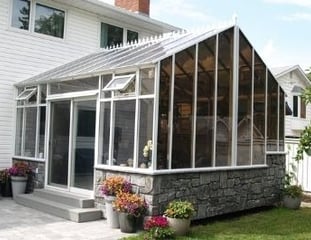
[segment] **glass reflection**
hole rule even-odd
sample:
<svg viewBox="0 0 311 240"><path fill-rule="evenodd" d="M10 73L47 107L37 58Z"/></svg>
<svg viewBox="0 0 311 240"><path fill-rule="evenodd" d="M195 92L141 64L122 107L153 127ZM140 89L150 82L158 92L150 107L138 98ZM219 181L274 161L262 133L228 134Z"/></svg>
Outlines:
<svg viewBox="0 0 311 240"><path fill-rule="evenodd" d="M278 102L278 85L272 74L269 71L268 76L268 89L267 116L267 151L277 151L278 139L277 140L278 132L278 107L279 109Z"/></svg>
<svg viewBox="0 0 311 240"><path fill-rule="evenodd" d="M111 103L109 102L102 102L101 105L100 115L101 114L100 120L99 149L100 153L99 154L99 159L100 163L105 164L109 164L109 151L110 131L110 125L111 107Z"/></svg>
<svg viewBox="0 0 311 240"><path fill-rule="evenodd" d="M216 166L227 166L231 165L231 149L232 135L231 131L232 121L232 110L233 104L232 104L233 74L233 28L219 34L218 67L217 100L217 115L216 138Z"/></svg>
<svg viewBox="0 0 311 240"><path fill-rule="evenodd" d="M198 59L198 73L197 96L197 108L196 131L195 163L195 167L208 167L212 166L213 151L214 141L214 106L215 76L215 57L216 41L216 37L213 37L204 41L199 44Z"/></svg>
<svg viewBox="0 0 311 240"><path fill-rule="evenodd" d="M238 118L237 153L237 165L251 165L251 127L252 121L251 117L252 107L252 48L251 46L243 34L240 31L239 44L240 49L239 52L239 65L238 102Z"/></svg>
<svg viewBox="0 0 311 240"><path fill-rule="evenodd" d="M30 9L30 1L28 0L15 0L13 1L12 14L12 26L21 29L28 30L29 28Z"/></svg>

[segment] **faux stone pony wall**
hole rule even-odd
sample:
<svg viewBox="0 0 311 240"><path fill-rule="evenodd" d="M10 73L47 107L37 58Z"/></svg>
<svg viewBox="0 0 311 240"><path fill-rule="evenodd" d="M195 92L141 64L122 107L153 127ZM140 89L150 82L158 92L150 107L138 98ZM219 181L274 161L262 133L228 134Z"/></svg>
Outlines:
<svg viewBox="0 0 311 240"><path fill-rule="evenodd" d="M100 183L106 176L115 175L120 175L125 177L135 184L140 186L140 191L144 196L149 205L149 215L155 215L162 214L165 208L169 202L175 199L186 199L192 202L197 210L194 219L202 219L208 217L264 206L270 206L276 204L280 201L281 193L285 171L285 155L267 155L267 161L268 167L233 170L214 170L191 173L174 173L154 175L147 175L132 173L126 173L114 171L98 170L96 172L97 183L95 196L97 205L101 209L104 205L103 198L98 190Z"/></svg>

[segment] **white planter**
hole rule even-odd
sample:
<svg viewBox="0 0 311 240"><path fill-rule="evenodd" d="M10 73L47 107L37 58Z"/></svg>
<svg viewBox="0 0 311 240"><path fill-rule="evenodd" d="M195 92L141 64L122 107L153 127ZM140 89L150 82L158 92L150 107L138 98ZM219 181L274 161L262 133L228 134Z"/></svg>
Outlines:
<svg viewBox="0 0 311 240"><path fill-rule="evenodd" d="M172 229L173 230L175 235L180 236L184 235L189 231L190 227L191 220L189 219L183 219L173 218L167 217L169 225Z"/></svg>
<svg viewBox="0 0 311 240"><path fill-rule="evenodd" d="M299 209L301 204L301 198L297 197L292 198L292 197L285 195L283 198L283 203L284 207L291 209Z"/></svg>
<svg viewBox="0 0 311 240"><path fill-rule="evenodd" d="M14 201L17 195L25 193L27 182L28 177L16 176L11 176L12 192L12 193Z"/></svg>
<svg viewBox="0 0 311 240"><path fill-rule="evenodd" d="M105 196L105 201L106 217L108 225L112 228L120 228L119 220L118 216L118 212L113 209L112 203L115 199L117 197L111 196Z"/></svg>

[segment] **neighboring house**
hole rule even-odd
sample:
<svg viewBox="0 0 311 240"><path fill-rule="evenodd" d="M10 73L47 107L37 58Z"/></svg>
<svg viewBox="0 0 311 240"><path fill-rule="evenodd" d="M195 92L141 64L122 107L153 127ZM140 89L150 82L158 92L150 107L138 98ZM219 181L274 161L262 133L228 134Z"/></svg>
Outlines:
<svg viewBox="0 0 311 240"><path fill-rule="evenodd" d="M307 105L301 100L301 95L305 88L310 87L311 83L304 72L298 64L294 66L289 66L276 68L272 68L271 70L280 85L284 90L286 95L286 101L291 111L285 116L285 137L286 145L285 149L287 153L287 170L296 172L297 182L302 185L302 186L305 191L311 192L311 158L305 154L304 159L299 164L294 160L300 135L305 126L311 123L311 104Z"/></svg>
<svg viewBox="0 0 311 240"><path fill-rule="evenodd" d="M99 191L99 183L109 175L122 175L138 186L149 204L150 215L162 214L169 201L176 199L188 199L195 204L197 219L258 207L273 205L279 201L285 172L284 135L285 97L284 92L258 54L237 25L226 25L225 27L196 32L169 33L159 37L141 40L137 43L99 51L27 79L16 84L18 92L17 102L16 149L14 161L27 161L43 177L38 179L46 190L37 191L32 195L20 196L17 201L32 207L43 206L43 210L51 209L37 192L57 190L57 196L72 193L86 194L95 201L98 207L103 205L103 197ZM36 127L28 128L29 117L37 120ZM145 157L144 150L147 143L152 145ZM33 200L41 204L31 204Z"/></svg>
<svg viewBox="0 0 311 240"><path fill-rule="evenodd" d="M16 95L13 84L25 79L61 65L96 51L101 47L107 47L137 40L149 36L179 29L170 25L148 18L149 8L149 0L136 0L128 1L116 0L117 7L95 0L73 0L69 1L57 0L0 0L0 7L0 122L0 169L10 166L14 148L14 141L15 109L15 99ZM30 152L26 153L29 157L44 158L37 148L37 152ZM131 12L122 8L130 8ZM25 119L26 123L32 119ZM133 3L130 6L127 2ZM31 141L34 139L26 139Z"/></svg>

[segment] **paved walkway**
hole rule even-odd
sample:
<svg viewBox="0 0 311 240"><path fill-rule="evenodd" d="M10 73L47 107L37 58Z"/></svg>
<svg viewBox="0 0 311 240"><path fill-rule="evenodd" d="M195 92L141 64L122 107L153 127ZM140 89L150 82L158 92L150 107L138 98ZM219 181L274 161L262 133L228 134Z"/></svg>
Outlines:
<svg viewBox="0 0 311 240"><path fill-rule="evenodd" d="M119 229L112 229L107 225L106 220L104 220L82 223L76 223L60 218L32 209L16 204L11 198L2 198L0 201L0 240L17 240L15 239L24 240L114 240L121 239L124 237L132 235L121 233Z"/></svg>

